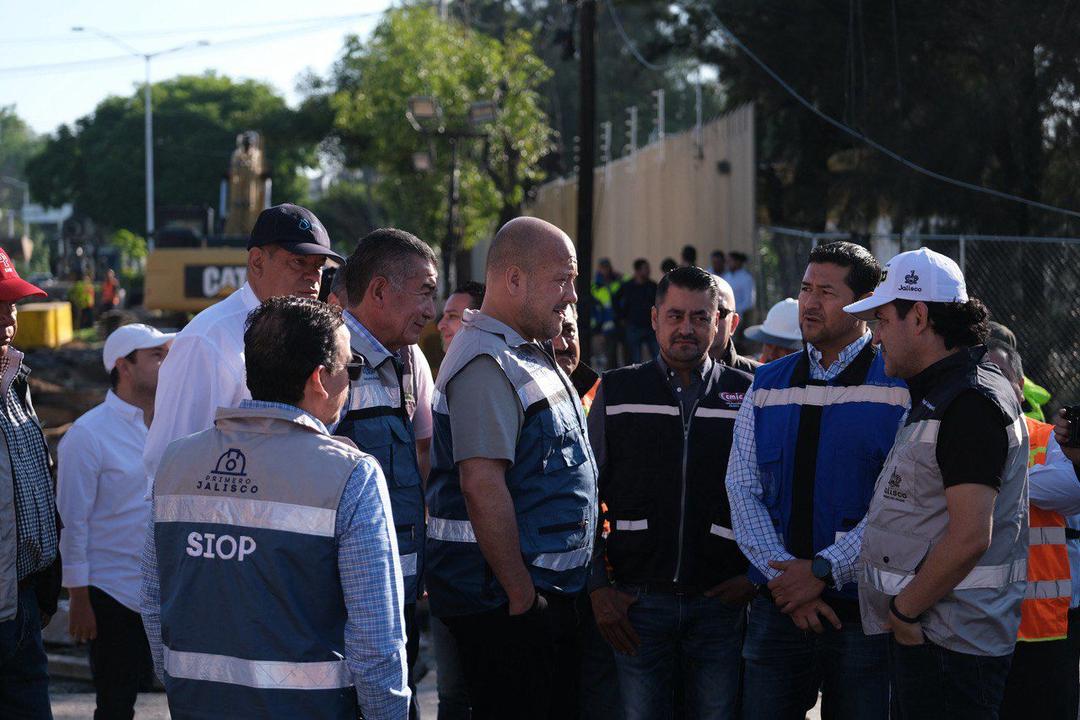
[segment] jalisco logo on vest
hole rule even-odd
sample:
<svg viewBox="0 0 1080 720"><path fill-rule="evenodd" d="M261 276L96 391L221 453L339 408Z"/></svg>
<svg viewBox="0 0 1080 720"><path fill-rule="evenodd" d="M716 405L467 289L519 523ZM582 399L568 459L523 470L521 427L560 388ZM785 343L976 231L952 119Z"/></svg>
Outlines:
<svg viewBox="0 0 1080 720"><path fill-rule="evenodd" d="M896 500L902 502L907 502L908 493L900 489L903 480L898 471L894 471L883 491L883 496L887 499Z"/></svg>
<svg viewBox="0 0 1080 720"><path fill-rule="evenodd" d="M226 493L254 494L258 492L258 487L246 473L246 458L243 452L236 448L230 448L219 457L215 466L203 479L196 481L196 489L206 491Z"/></svg>

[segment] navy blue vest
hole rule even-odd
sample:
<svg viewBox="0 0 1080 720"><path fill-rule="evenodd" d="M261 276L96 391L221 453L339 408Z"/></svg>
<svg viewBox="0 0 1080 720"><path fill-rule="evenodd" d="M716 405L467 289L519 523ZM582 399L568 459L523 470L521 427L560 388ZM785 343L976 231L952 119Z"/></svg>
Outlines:
<svg viewBox="0 0 1080 720"><path fill-rule="evenodd" d="M396 531L406 604L417 602L424 563L425 513L424 494L416 452L416 444L408 407L412 386L413 369L396 356L384 356L359 333L352 333L351 342L355 358L360 357L365 364L360 377L350 388L349 408L336 429L336 434L350 438L361 450L372 455L379 463L387 481Z"/></svg>
<svg viewBox="0 0 1080 720"><path fill-rule="evenodd" d="M540 346L526 341L504 324L477 312L466 311L463 327L456 336L439 371L434 399L434 433L432 447L432 468L427 494L429 512L426 581L433 613L440 617L478 613L507 603L506 595L480 551L467 511L454 454L452 431L445 394L452 377L478 355L492 356L506 375L520 400L524 416L514 461L506 473L506 482L516 513L520 551L536 588L572 595L585 588L597 516L596 493L596 466L586 434L584 413L570 381ZM453 418L454 423L469 423L471 418Z"/></svg>
<svg viewBox="0 0 1080 720"><path fill-rule="evenodd" d="M807 349L759 367L753 385L756 450L764 503L789 552L805 560L829 546L855 527L866 513L877 477L891 448L902 417L910 401L904 382L885 375L883 358L874 346L868 344L839 376L827 382L810 381ZM792 526L796 472L801 472L812 481L812 546L809 553L797 547L788 534ZM803 428L802 466L796 466L800 439L800 421L804 416L804 407L820 415L820 422L815 428ZM850 599L857 599L857 585L848 582L839 593ZM757 583L766 580L753 566L749 576ZM816 445L806 448L808 433L818 432Z"/></svg>

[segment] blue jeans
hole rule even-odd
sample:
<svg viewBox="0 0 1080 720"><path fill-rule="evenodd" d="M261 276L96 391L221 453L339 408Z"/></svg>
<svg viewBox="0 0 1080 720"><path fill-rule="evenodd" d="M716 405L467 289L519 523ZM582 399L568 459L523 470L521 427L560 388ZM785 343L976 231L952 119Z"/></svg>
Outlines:
<svg viewBox="0 0 1080 720"><path fill-rule="evenodd" d="M659 354L659 346L654 330L650 327L639 327L627 324L625 328L625 334L627 350L627 359L630 364L637 364L643 361L641 350L643 344L647 345L650 355L650 359L655 359Z"/></svg>
<svg viewBox="0 0 1080 720"><path fill-rule="evenodd" d="M34 589L30 588L19 592L16 618L0 623L0 716L8 720L51 720L52 716L48 690L47 658L42 644L41 618Z"/></svg>
<svg viewBox="0 0 1080 720"><path fill-rule="evenodd" d="M824 635L800 630L788 615L782 614L769 597L760 594L752 601L743 656L745 660L743 709L746 719L767 718L774 720L804 720L806 713L816 703L819 689L823 694L822 720L862 720L889 717L888 645L886 635L866 636L858 620L842 622L842 630L836 630L826 621Z"/></svg>
<svg viewBox="0 0 1080 720"><path fill-rule="evenodd" d="M468 720L470 712L470 705L463 667L456 641L443 621L431 615L430 621L432 642L437 670L438 720Z"/></svg>
<svg viewBox="0 0 1080 720"><path fill-rule="evenodd" d="M889 656L894 696L894 716L900 720L932 720L938 718L945 720L997 720L1013 655L998 657L980 656L952 651L927 640L923 645L905 646L890 640ZM1064 692L1063 688L1046 685L1042 692Z"/></svg>
<svg viewBox="0 0 1080 720"><path fill-rule="evenodd" d="M624 720L614 650L599 632L587 592L583 592L577 600L580 623L581 668L580 687L581 699L579 720Z"/></svg>
<svg viewBox="0 0 1080 720"><path fill-rule="evenodd" d="M660 592L646 592L642 587L620 586L620 590L634 595L638 600L629 608L629 620L642 641L635 655L614 654L626 720L662 720L672 718L676 667L680 668L684 685L684 720L728 720L734 718L738 700L741 661L740 657L745 625L745 607L732 607L715 598Z"/></svg>

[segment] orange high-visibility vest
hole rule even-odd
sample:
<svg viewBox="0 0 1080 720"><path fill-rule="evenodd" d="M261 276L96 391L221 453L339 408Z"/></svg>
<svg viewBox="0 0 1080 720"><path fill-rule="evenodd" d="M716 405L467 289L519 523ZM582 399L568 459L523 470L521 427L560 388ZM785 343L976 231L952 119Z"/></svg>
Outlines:
<svg viewBox="0 0 1080 720"><path fill-rule="evenodd" d="M1048 511L1030 504L1030 536L1027 572L1027 589L1022 605L1022 618L1018 636L1019 641L1039 641L1065 639L1068 631L1068 613L1071 597L1070 569L1065 538L1065 519L1060 513ZM1030 443L1029 468L1046 463L1047 447L1053 429L1051 425L1025 417L1029 433Z"/></svg>

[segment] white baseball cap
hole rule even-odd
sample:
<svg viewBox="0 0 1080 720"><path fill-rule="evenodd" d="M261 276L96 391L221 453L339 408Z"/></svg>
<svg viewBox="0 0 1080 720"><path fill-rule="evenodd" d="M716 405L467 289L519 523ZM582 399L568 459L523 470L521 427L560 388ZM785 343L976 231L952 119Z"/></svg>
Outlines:
<svg viewBox="0 0 1080 720"><path fill-rule="evenodd" d="M951 258L924 247L919 249L898 254L886 264L881 281L870 296L844 307L844 311L865 320L872 320L876 309L898 299L902 300L943 303L966 302L968 298L964 277L958 265Z"/></svg>
<svg viewBox="0 0 1080 720"><path fill-rule="evenodd" d="M772 344L796 350L802 350L802 336L799 324L798 302L791 298L785 298L772 306L768 312L764 323L748 327L744 332L744 336L756 342Z"/></svg>
<svg viewBox="0 0 1080 720"><path fill-rule="evenodd" d="M159 347L170 341L175 337L175 333L163 333L157 329L148 325L135 323L121 326L111 333L104 344L103 355L103 360L106 372L111 372L115 365L117 360L137 350Z"/></svg>

